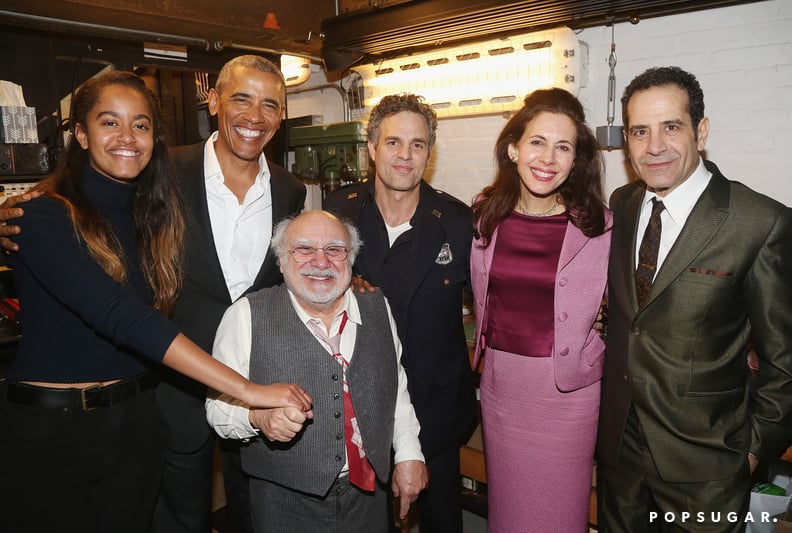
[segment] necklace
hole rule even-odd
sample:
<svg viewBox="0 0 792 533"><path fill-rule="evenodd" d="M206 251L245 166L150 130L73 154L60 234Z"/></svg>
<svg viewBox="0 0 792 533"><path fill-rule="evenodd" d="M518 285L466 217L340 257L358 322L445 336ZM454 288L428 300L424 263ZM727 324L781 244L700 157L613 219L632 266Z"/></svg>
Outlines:
<svg viewBox="0 0 792 533"><path fill-rule="evenodd" d="M560 204L559 200L557 195L556 195L554 204L547 210L542 212L532 212L525 210L522 206L518 204L517 208L520 213L524 215L536 217L545 217L551 215L556 209Z"/></svg>

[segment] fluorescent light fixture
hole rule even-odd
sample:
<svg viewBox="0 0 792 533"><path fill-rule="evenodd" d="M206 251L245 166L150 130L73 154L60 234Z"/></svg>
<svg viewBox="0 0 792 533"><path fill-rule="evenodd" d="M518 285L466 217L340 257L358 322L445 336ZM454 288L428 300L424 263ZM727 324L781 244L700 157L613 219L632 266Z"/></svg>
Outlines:
<svg viewBox="0 0 792 533"><path fill-rule="evenodd" d="M365 109L361 110L357 118L365 118L372 107L386 94L411 93L422 95L440 116L451 116L504 113L519 109L526 95L537 88L559 87L577 95L581 80L581 62L580 43L570 28L558 28L547 31L520 35L391 59L372 64L361 65L352 69L360 74L363 80Z"/></svg>
<svg viewBox="0 0 792 533"><path fill-rule="evenodd" d="M285 54L281 56L281 70L285 79L287 88L299 85L303 83L309 78L311 73L309 60L305 58L297 56L293 56Z"/></svg>

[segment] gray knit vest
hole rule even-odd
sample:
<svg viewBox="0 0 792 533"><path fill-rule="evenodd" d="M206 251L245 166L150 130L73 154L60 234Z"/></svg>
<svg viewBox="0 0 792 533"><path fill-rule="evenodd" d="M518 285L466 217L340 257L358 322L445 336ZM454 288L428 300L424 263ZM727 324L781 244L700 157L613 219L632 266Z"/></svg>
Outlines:
<svg viewBox="0 0 792 533"><path fill-rule="evenodd" d="M247 297L250 303L253 335L250 362L250 380L259 383L298 383L313 397L313 417L293 440L287 443L272 442L263 436L253 439L248 446L242 448L242 467L249 475L267 480L301 492L323 496L328 492L345 462L344 416L342 372L341 367L301 321L293 307L285 285L254 292ZM354 350L347 372L349 388L367 455L380 481L386 482L389 474L397 387L397 361L387 312L382 292L354 294L360 308L362 325L358 326Z"/></svg>

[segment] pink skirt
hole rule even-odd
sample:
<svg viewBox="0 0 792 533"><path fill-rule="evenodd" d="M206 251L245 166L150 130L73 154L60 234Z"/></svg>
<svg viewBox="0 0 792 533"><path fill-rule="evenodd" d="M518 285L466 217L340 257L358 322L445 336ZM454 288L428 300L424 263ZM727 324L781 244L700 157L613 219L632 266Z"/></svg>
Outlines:
<svg viewBox="0 0 792 533"><path fill-rule="evenodd" d="M488 483L488 533L535 533L556 532L571 533L588 531L589 504L600 395L600 382L572 392L560 392L555 385L553 357L527 357L487 348L485 356L480 388L485 452Z"/></svg>

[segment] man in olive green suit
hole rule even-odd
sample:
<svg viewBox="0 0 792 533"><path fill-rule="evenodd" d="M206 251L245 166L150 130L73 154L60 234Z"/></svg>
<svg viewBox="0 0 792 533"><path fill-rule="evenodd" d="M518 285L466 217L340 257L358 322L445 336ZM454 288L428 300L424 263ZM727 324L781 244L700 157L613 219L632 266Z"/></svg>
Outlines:
<svg viewBox="0 0 792 533"><path fill-rule="evenodd" d="M714 164L701 158L709 130L701 89L694 76L674 66L647 70L628 85L622 98L625 132L630 161L641 180L616 190L610 200L614 221L609 276L609 323L598 441L600 503L600 531L743 531L750 497L751 474L757 463L776 459L790 442L792 403L792 210L723 176ZM645 229L653 226L659 236L659 252L655 259L643 245ZM746 361L749 339L759 358L759 376L751 379ZM635 286L641 272L648 273L648 293ZM663 202L656 217L652 215L653 198Z"/></svg>

